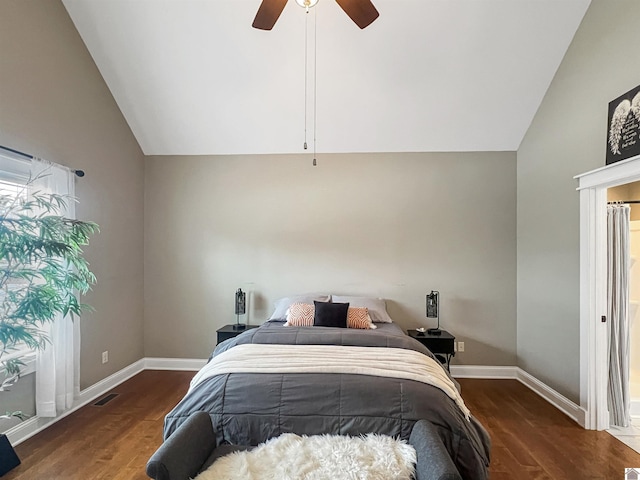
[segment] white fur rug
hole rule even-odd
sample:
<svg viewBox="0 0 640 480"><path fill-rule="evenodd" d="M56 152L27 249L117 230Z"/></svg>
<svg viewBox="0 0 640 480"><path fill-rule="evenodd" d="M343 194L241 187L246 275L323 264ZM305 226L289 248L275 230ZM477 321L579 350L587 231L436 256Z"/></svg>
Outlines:
<svg viewBox="0 0 640 480"><path fill-rule="evenodd" d="M332 435L312 436L300 436L293 434L284 434L265 442L249 452L236 452L219 459L207 470L197 476L195 480L410 480L415 472L416 453L414 448L404 441L382 435L370 434L360 437L353 437Z"/></svg>

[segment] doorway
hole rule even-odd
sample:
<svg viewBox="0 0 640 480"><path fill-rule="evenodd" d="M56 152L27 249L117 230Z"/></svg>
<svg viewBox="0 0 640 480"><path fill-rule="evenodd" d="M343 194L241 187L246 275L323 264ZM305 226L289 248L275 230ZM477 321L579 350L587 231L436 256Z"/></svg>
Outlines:
<svg viewBox="0 0 640 480"><path fill-rule="evenodd" d="M628 203L630 207L630 224L629 241L630 251L629 286L629 331L630 343L629 376L631 407L630 412L632 416L640 416L640 292L640 182L634 182L607 189L607 196L608 202Z"/></svg>
<svg viewBox="0 0 640 480"><path fill-rule="evenodd" d="M608 363L608 334L606 288L606 259L607 251L606 218L607 190L613 187L640 181L640 155L630 159L603 167L575 177L579 181L580 203L580 387L580 403L585 412L584 427L588 429L604 430L609 428L609 413L607 403Z"/></svg>

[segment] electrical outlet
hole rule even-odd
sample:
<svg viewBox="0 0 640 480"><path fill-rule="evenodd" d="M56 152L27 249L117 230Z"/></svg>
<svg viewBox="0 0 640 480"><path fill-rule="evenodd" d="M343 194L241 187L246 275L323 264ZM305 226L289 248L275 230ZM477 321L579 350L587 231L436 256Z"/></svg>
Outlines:
<svg viewBox="0 0 640 480"><path fill-rule="evenodd" d="M464 352L465 350L465 346L464 342L458 342L458 351L460 352Z"/></svg>
<svg viewBox="0 0 640 480"><path fill-rule="evenodd" d="M104 351L103 353L102 351L102 363L104 364L108 362L108 351Z"/></svg>

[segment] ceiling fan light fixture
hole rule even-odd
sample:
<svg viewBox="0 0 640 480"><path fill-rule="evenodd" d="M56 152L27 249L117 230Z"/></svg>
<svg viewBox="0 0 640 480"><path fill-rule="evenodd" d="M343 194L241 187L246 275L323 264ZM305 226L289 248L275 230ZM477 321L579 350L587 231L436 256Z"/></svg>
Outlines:
<svg viewBox="0 0 640 480"><path fill-rule="evenodd" d="M379 13L373 4L371 0L335 0L342 9L360 29L364 29L379 17ZM286 5L289 0L262 0L252 26L255 28L263 30L271 30L275 24ZM304 8L308 14L310 8L316 5L319 0L295 0L298 5Z"/></svg>
<svg viewBox="0 0 640 480"><path fill-rule="evenodd" d="M306 9L307 13L309 9L317 4L318 0L295 0L298 5Z"/></svg>

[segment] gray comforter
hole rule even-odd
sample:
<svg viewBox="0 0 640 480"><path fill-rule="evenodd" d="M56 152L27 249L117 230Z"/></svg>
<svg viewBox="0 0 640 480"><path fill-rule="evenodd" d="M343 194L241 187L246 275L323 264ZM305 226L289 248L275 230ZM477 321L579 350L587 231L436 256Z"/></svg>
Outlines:
<svg viewBox="0 0 640 480"><path fill-rule="evenodd" d="M464 479L479 480L488 478L490 441L486 432L472 416L470 422L451 399L438 388L417 381L364 375L328 373L226 373L207 379L190 391L166 417L164 430L165 440L193 412L202 410L210 413L220 443L255 445L286 432L310 435L325 433L351 435L374 432L408 439L414 423L420 419L426 419L436 426L451 457ZM306 344L392 347L410 349L432 356L423 345L407 336L393 324L378 324L381 328L374 330L362 330L316 327L283 327L281 322L271 322L219 344L212 356L237 345L250 343Z"/></svg>

